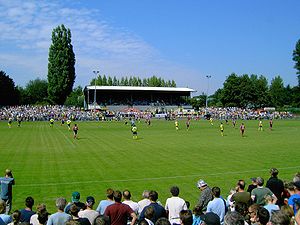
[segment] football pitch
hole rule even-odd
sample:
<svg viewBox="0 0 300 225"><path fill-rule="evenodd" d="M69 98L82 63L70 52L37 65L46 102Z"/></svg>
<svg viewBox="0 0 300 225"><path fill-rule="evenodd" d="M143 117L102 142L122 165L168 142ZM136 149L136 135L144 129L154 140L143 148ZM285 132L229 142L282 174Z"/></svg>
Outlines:
<svg viewBox="0 0 300 225"><path fill-rule="evenodd" d="M224 124L225 136L220 136L219 121L214 121L214 127L207 120L192 121L188 132L185 126L185 120L179 120L180 131L176 131L174 121L152 120L151 126L147 126L143 121L136 123L138 128L138 140L133 140L129 124L125 126L124 122L76 122L79 127L79 139L74 141L72 131L68 131L67 126L61 126L59 122L55 122L54 127L50 128L48 122L23 122L19 129L15 121L10 130L5 122L0 122L0 146L1 158L0 163L1 177L6 168L11 168L16 181L13 191L12 210L24 208L24 201L27 196L32 196L35 200L35 206L39 203L45 203L52 214L55 210L55 198L63 196L70 202L72 191L79 191L81 195L81 201L85 201L86 196L91 195L95 197L97 206L100 200L105 199L105 194L107 187L119 190L130 189L134 201L140 200L143 190L157 190L159 194L159 201L165 204L166 198L170 196L169 189L173 184L180 187L180 196L191 203L192 208L198 200L199 191L196 187L197 180L204 179L211 187L220 186L222 196L227 197L229 190L234 187L238 179L245 179L248 185L251 177L262 176L266 181L269 177L269 168L274 167L279 168L279 177L284 180L291 180L294 174L300 170L300 120L275 120L273 132L269 130L268 121L264 120L264 131L258 131L258 121L244 121L246 127L245 138L241 137L239 130L240 120L234 129L231 122Z"/></svg>

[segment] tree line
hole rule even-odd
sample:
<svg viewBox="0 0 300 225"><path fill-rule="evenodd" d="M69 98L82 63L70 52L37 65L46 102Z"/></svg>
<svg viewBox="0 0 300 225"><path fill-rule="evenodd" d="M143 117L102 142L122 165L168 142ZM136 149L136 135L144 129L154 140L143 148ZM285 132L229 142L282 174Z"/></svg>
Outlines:
<svg viewBox="0 0 300 225"><path fill-rule="evenodd" d="M195 108L204 107L205 105L206 97L208 97L208 106L225 107L257 108L272 107L278 108L289 107L300 107L300 86L291 87L290 85L284 86L283 79L279 76L275 76L271 81L270 85L269 85L266 77L262 75L260 76L254 74L250 75L245 74L240 76L234 73L233 73L228 76L223 84L223 88L218 89L214 94L210 96L206 96L204 93L191 99L191 103Z"/></svg>
<svg viewBox="0 0 300 225"><path fill-rule="evenodd" d="M106 75L100 76L102 75L98 75L98 76L90 81L90 85L111 86L133 86L154 87L176 87L176 82L173 80L169 80L165 81L163 78L159 77L153 76L149 78L145 78L141 79L140 77L133 76L129 76L129 78L126 76L119 79L116 76L112 77L110 76L106 77Z"/></svg>

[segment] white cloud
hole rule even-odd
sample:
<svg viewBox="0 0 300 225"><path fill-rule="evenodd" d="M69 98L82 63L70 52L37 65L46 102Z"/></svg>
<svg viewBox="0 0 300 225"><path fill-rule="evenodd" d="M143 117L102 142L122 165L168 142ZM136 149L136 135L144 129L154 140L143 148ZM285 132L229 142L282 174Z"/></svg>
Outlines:
<svg viewBox="0 0 300 225"><path fill-rule="evenodd" d="M51 42L52 29L61 24L65 24L72 31L72 42L76 58L76 72L77 76L76 83L82 85L86 85L93 76L91 70L99 68L101 72L112 76L127 76L134 75L144 77L155 75L162 76L166 79L174 79L181 85L186 86L186 75L198 73L169 62L161 57L159 52L136 35L122 27L114 27L101 18L101 12L95 9L83 8L77 8L70 6L66 7L59 1L34 0L30 1L16 0L12 1L0 0L0 16L2 19L0 22L0 50L0 67L5 68L9 66L15 67L14 71L19 71L16 78L14 75L15 83L22 82L21 86L38 76L42 78L47 74L47 68L48 52ZM92 16L97 14L97 19Z"/></svg>

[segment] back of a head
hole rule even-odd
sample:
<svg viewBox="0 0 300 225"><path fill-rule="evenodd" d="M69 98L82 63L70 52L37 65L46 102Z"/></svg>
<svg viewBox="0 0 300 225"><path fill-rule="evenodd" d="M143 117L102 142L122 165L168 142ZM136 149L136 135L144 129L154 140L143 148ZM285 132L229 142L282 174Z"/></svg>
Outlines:
<svg viewBox="0 0 300 225"><path fill-rule="evenodd" d="M293 180L293 182L297 182L300 181L300 172L297 172L294 177Z"/></svg>
<svg viewBox="0 0 300 225"><path fill-rule="evenodd" d="M168 219L164 217L159 218L156 222L155 225L171 225Z"/></svg>
<svg viewBox="0 0 300 225"><path fill-rule="evenodd" d="M194 215L199 216L203 214L203 206L202 206L198 204L194 206L196 207L193 208L193 214L196 214Z"/></svg>
<svg viewBox="0 0 300 225"><path fill-rule="evenodd" d="M271 176L276 177L277 177L278 173L279 173L278 169L274 168L271 168L270 171Z"/></svg>
<svg viewBox="0 0 300 225"><path fill-rule="evenodd" d="M64 210L65 207L67 203L66 199L62 197L58 198L57 197L56 204L56 208L60 210Z"/></svg>
<svg viewBox="0 0 300 225"><path fill-rule="evenodd" d="M219 196L220 198L220 195L221 191L219 187L213 187L212 190L213 195L218 198Z"/></svg>
<svg viewBox="0 0 300 225"><path fill-rule="evenodd" d="M41 213L45 211L46 211L46 205L43 203L39 204L38 204L36 208L37 208L37 213Z"/></svg>
<svg viewBox="0 0 300 225"><path fill-rule="evenodd" d="M170 191L173 197L174 196L178 196L179 194L179 188L176 186L172 186L170 189Z"/></svg>
<svg viewBox="0 0 300 225"><path fill-rule="evenodd" d="M80 211L80 208L73 203L72 205L71 203L70 210L70 214L73 216L77 216L79 211Z"/></svg>
<svg viewBox="0 0 300 225"><path fill-rule="evenodd" d="M31 209L32 209L32 208L34 204L34 199L30 196L26 198L25 203L26 207L27 207Z"/></svg>
<svg viewBox="0 0 300 225"><path fill-rule="evenodd" d="M180 219L183 225L192 225L193 223L193 216L191 211L189 210L181 210L179 214Z"/></svg>
<svg viewBox="0 0 300 225"><path fill-rule="evenodd" d="M123 198L126 200L130 200L131 196L131 194L129 190L124 190L123 193Z"/></svg>
<svg viewBox="0 0 300 225"><path fill-rule="evenodd" d="M45 211L44 209L44 211L38 213L38 218L37 218L40 224L44 224L43 225L47 223L49 214L46 209Z"/></svg>
<svg viewBox="0 0 300 225"><path fill-rule="evenodd" d="M144 190L142 194L142 197L148 199L149 197L149 191L148 190Z"/></svg>
<svg viewBox="0 0 300 225"><path fill-rule="evenodd" d="M97 217L96 218L94 222L94 225L110 225L110 221L108 216L104 215L101 215Z"/></svg>
<svg viewBox="0 0 300 225"><path fill-rule="evenodd" d="M263 186L264 184L264 179L261 177L257 177L256 181L258 186Z"/></svg>
<svg viewBox="0 0 300 225"><path fill-rule="evenodd" d="M261 206L258 208L257 215L259 219L260 224L265 225L269 222L270 216L269 211L265 208Z"/></svg>
<svg viewBox="0 0 300 225"><path fill-rule="evenodd" d="M243 180L239 180L237 184L240 189L243 190L245 189L245 181Z"/></svg>
<svg viewBox="0 0 300 225"><path fill-rule="evenodd" d="M122 193L118 190L116 190L115 192L114 190L113 197L114 201L117 202L121 202L122 197Z"/></svg>
<svg viewBox="0 0 300 225"><path fill-rule="evenodd" d="M274 211L272 214L270 221L272 224L273 225L290 225L290 219L285 213L280 210L281 211Z"/></svg>
<svg viewBox="0 0 300 225"><path fill-rule="evenodd" d="M0 201L0 214L3 214L4 213L6 208L6 205L5 200L4 202L1 198Z"/></svg>
<svg viewBox="0 0 300 225"><path fill-rule="evenodd" d="M5 172L5 176L12 177L12 171L10 169L6 169Z"/></svg>
<svg viewBox="0 0 300 225"><path fill-rule="evenodd" d="M154 202L156 202L158 198L158 193L155 191L153 190L149 192L149 199Z"/></svg>
<svg viewBox="0 0 300 225"><path fill-rule="evenodd" d="M224 225L244 225L245 221L243 216L239 213L235 211L231 212L229 212L225 215L224 220Z"/></svg>
<svg viewBox="0 0 300 225"><path fill-rule="evenodd" d="M19 210L15 210L12 214L11 216L14 224L18 224L20 222L21 216L21 212Z"/></svg>
<svg viewBox="0 0 300 225"><path fill-rule="evenodd" d="M236 211L242 215L243 216L247 215L248 211L248 207L246 203L244 202L238 202L236 203L235 204L235 211Z"/></svg>
<svg viewBox="0 0 300 225"><path fill-rule="evenodd" d="M107 198L113 200L113 198L114 190L110 188L108 190L107 188L106 194Z"/></svg>

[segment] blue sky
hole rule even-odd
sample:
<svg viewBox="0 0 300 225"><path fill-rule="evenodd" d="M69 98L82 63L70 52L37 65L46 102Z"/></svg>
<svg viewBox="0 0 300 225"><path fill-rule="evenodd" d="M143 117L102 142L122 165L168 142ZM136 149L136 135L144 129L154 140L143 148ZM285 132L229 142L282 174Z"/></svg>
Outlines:
<svg viewBox="0 0 300 225"><path fill-rule="evenodd" d="M48 50L51 43L51 33L53 28L61 24L71 29L73 46L76 57L76 85L86 86L93 77L93 70L99 70L101 75L105 74L118 77L129 76L149 77L155 75L167 79L174 79L179 87L189 87L197 90L197 95L207 91L208 83L206 75L210 75L209 88L209 94L220 88L228 75L234 72L240 75L245 74L254 74L266 76L270 82L275 76L280 75L283 79L285 85L289 84L293 86L297 85L296 71L293 67L292 54L296 43L300 38L300 0L253 0L249 1L237 0L185 0L76 0L54 1L0 0L0 69L5 71L14 80L16 85L25 86L29 80L47 77Z"/></svg>

